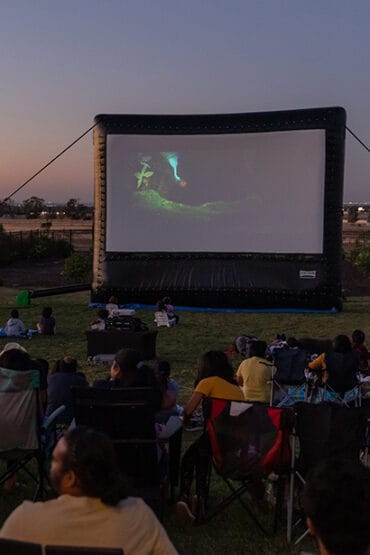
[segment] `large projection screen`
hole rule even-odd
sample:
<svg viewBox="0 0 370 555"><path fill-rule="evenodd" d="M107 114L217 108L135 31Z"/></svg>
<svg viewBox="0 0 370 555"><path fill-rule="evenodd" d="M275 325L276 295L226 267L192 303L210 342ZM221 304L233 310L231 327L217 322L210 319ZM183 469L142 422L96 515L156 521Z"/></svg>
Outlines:
<svg viewBox="0 0 370 555"><path fill-rule="evenodd" d="M345 116L342 107L281 112L195 116L147 116L101 115L96 117L97 126L94 133L95 155L95 199L93 300L104 300L113 293L123 302L153 303L166 293L178 303L193 306L274 308L278 307L329 308L339 305L340 288L340 258Z"/></svg>

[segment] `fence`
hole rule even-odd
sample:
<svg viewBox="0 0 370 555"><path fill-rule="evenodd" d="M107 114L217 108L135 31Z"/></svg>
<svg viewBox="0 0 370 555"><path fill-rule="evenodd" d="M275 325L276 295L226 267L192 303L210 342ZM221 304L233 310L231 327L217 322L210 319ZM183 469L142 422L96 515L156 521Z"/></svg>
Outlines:
<svg viewBox="0 0 370 555"><path fill-rule="evenodd" d="M12 238L22 241L30 238L38 239L45 236L55 240L65 240L73 247L76 252L89 252L92 248L92 229L62 229L52 230L37 229L35 230L12 231L7 233Z"/></svg>

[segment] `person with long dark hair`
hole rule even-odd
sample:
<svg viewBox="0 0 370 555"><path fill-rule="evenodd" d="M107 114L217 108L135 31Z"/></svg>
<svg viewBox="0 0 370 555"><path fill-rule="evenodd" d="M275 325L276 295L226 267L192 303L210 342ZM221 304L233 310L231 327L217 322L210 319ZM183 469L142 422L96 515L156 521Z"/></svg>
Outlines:
<svg viewBox="0 0 370 555"><path fill-rule="evenodd" d="M322 353L313 361L308 364L309 368L320 376L321 382L326 384L334 391L342 395L346 392L354 388L358 383L357 375L358 369L358 355L353 351L350 339L345 335L337 335L333 341L333 350Z"/></svg>
<svg viewBox="0 0 370 555"><path fill-rule="evenodd" d="M154 370L144 363L142 355L135 349L122 349L116 353L110 369L110 376L106 379L95 380L93 386L108 389L114 388L147 387L151 388L153 393L152 398L154 411L158 411L161 407L162 401L162 393L158 382L155 376Z"/></svg>
<svg viewBox="0 0 370 555"><path fill-rule="evenodd" d="M183 457L181 465L180 482L180 495L181 499L177 504L177 514L193 521L196 517L200 522L204 517L204 499L207 493L207 475L211 457L211 448L207 431L205 429L201 436L188 448ZM221 351L208 351L201 358L199 371L195 389L184 409L185 424L203 400L207 398L217 398L236 401L244 401L243 392L234 379L234 371L225 353ZM194 474L196 479L196 495L197 507L192 510L191 505L191 491Z"/></svg>

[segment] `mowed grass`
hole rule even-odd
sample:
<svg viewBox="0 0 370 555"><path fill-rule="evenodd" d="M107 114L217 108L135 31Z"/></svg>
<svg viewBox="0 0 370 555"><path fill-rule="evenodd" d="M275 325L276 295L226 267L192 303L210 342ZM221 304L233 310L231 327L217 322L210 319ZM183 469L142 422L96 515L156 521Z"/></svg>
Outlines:
<svg viewBox="0 0 370 555"><path fill-rule="evenodd" d="M173 328L159 328L157 342L157 356L171 361L173 377L180 383L181 401L185 402L191 393L200 355L210 349L226 349L237 335L250 333L269 342L279 333L301 337L331 338L340 333L349 334L356 328L362 329L370 337L370 297L350 298L344 305L343 312L334 315L318 314L246 314L200 313L180 312L180 324ZM265 536L250 522L244 510L235 502L228 510L204 526L194 527L179 523L174 514L174 507L168 507L164 524L177 549L184 553L198 555L215 553L252 554L299 553L299 549L288 546L285 541L285 531L283 526L276 536ZM28 328L34 328L44 306L52 306L57 325L57 334L54 338L37 336L29 340L20 340L34 358L45 357L52 367L57 359L67 354L74 356L78 359L81 370L85 372L91 383L97 376L107 375L109 367L104 365L92 365L87 362L85 332L96 311L88 308L89 294L85 292L32 300L30 307L19 308L20 316ZM0 524L24 498L30 498L32 492L29 487L10 495L0 494ZM0 288L0 325L4 325L9 316L10 310L15 307L16 290ZM224 491L224 486L216 481L212 481L211 505L217 502ZM154 330L153 312L141 310L136 314ZM267 506L262 504L257 510L267 524L271 516ZM184 448L196 437L194 433L184 432ZM315 550L314 543L308 538L303 547L310 552ZM0 338L0 349L7 342L7 338ZM236 368L240 359L235 357L233 363Z"/></svg>

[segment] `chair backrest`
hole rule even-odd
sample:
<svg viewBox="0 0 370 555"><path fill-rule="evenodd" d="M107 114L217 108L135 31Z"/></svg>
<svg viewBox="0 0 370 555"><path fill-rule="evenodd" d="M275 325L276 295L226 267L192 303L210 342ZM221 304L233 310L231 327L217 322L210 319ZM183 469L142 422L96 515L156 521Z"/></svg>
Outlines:
<svg viewBox="0 0 370 555"><path fill-rule="evenodd" d="M290 409L272 408L260 403L253 403L228 401L217 399L211 399L211 410L207 425L214 460L217 470L224 476L233 479L244 479L248 477L260 477L269 473L273 470L280 471L289 465L290 457L290 451L288 435L286 431L288 425L285 416Z"/></svg>
<svg viewBox="0 0 370 555"><path fill-rule="evenodd" d="M353 350L348 353L342 354L343 353L331 352L325 353L325 357L326 369L328 373L328 385L335 391L341 393L350 390L358 384L357 376L358 368L358 359L357 355Z"/></svg>
<svg viewBox="0 0 370 555"><path fill-rule="evenodd" d="M37 419L37 410L38 398L37 389L39 386L39 373L37 370L21 371L0 368L0 409L1 417L0 440L0 452L8 451L16 449L25 450L33 450L38 448Z"/></svg>
<svg viewBox="0 0 370 555"><path fill-rule="evenodd" d="M0 555L42 555L42 549L41 545L32 543L0 538Z"/></svg>
<svg viewBox="0 0 370 555"><path fill-rule="evenodd" d="M163 326L170 327L170 321L166 312L162 311L156 311L155 314L154 320L157 325L157 327Z"/></svg>
<svg viewBox="0 0 370 555"><path fill-rule="evenodd" d="M118 548L86 547L64 546L45 546L45 555L124 555L123 550Z"/></svg>
<svg viewBox="0 0 370 555"><path fill-rule="evenodd" d="M85 425L108 435L115 446L121 469L136 485L143 486L147 484L157 483L159 479L157 459L157 442L156 438L153 401L153 389L148 387L138 388L120 388L108 389L89 387L73 387L72 392L74 403L76 425Z"/></svg>
<svg viewBox="0 0 370 555"><path fill-rule="evenodd" d="M274 350L274 362L277 369L274 378L279 384L298 385L305 382L305 369L308 363L308 355L306 351L301 349L282 348Z"/></svg>
<svg viewBox="0 0 370 555"><path fill-rule="evenodd" d="M367 416L364 410L356 407L350 408L334 403L325 402L320 404L304 403L298 403L295 407L296 430L299 440L300 448L298 462L299 467L303 473L325 459L331 458L335 459L344 458L358 461L360 452L366 444L367 424Z"/></svg>

